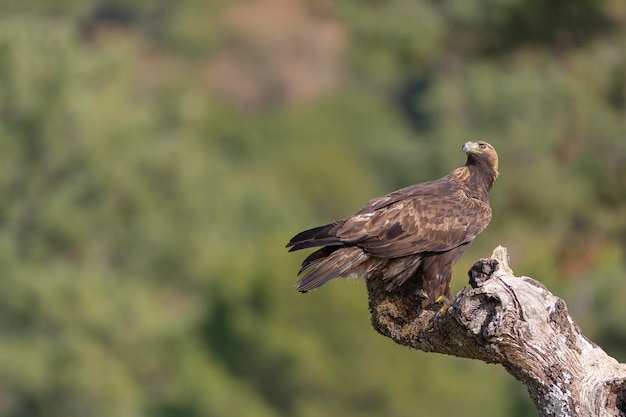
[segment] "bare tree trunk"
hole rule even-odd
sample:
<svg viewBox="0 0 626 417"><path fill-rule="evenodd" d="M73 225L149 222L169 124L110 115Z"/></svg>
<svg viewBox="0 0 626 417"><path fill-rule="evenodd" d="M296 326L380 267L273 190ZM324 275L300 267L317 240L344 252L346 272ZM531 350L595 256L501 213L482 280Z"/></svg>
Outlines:
<svg viewBox="0 0 626 417"><path fill-rule="evenodd" d="M437 310L418 311L419 300L409 282L393 292L385 291L380 280L368 279L369 304L374 328L397 343L427 352L435 352L500 364L519 381L525 385L541 416L626 416L626 364L619 363L583 335L568 313L565 302L552 294L539 281L526 277L515 277L509 266L507 248L497 247L491 258L478 261L469 272L471 287L460 291L453 306L443 313L437 315Z"/></svg>

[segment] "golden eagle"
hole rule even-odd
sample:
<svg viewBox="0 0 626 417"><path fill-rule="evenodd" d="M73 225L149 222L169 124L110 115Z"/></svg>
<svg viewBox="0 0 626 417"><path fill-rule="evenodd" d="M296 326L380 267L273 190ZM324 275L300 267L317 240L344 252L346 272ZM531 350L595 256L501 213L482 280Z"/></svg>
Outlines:
<svg viewBox="0 0 626 417"><path fill-rule="evenodd" d="M421 279L420 289L425 292L424 307L435 302L443 302L445 308L453 303L454 298L449 290L453 265L480 232L486 228L492 217L488 194L498 175L498 156L493 146L483 141L468 141L461 148L467 155L467 163L438 180L412 185L370 201L353 215L326 225L304 231L293 237L287 245L291 251L314 247L322 247L305 258L299 273L309 270L297 284L297 289L304 293L320 286L335 277L380 276L385 284L386 290L391 291L410 279Z"/></svg>

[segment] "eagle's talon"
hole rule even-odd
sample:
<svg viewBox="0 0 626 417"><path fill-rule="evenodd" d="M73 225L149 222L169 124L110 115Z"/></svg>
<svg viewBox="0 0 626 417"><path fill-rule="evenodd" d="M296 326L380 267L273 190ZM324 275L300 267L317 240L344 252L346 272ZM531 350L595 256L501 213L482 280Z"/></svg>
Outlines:
<svg viewBox="0 0 626 417"><path fill-rule="evenodd" d="M437 303L441 303L442 305L434 317L435 319L437 318L446 312L453 304L455 300L455 298L452 294L448 293L447 295L440 295L436 300Z"/></svg>

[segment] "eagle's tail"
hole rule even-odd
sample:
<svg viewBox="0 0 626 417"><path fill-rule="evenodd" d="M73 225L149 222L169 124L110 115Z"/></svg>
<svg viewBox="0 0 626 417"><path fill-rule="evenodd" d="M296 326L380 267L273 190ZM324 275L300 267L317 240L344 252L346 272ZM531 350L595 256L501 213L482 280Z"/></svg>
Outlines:
<svg viewBox="0 0 626 417"><path fill-rule="evenodd" d="M356 269L368 260L368 255L357 247L343 247L339 248L329 247L325 247L308 256L304 262L300 273L309 268L314 268L309 272L296 284L297 290L303 293L314 289L322 285L335 277L348 275L351 273L357 273Z"/></svg>
<svg viewBox="0 0 626 417"><path fill-rule="evenodd" d="M331 234L332 229L336 227L338 223L332 223L330 224L310 229L302 232L293 237L286 246L290 248L289 252L307 248L323 246L332 246L343 245L339 238Z"/></svg>

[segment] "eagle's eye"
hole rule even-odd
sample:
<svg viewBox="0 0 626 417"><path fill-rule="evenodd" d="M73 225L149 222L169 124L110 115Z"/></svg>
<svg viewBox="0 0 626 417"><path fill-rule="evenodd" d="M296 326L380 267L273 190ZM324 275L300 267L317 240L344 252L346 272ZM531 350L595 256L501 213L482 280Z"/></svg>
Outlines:
<svg viewBox="0 0 626 417"><path fill-rule="evenodd" d="M487 146L484 144L479 144L479 149L483 150L486 149Z"/></svg>

